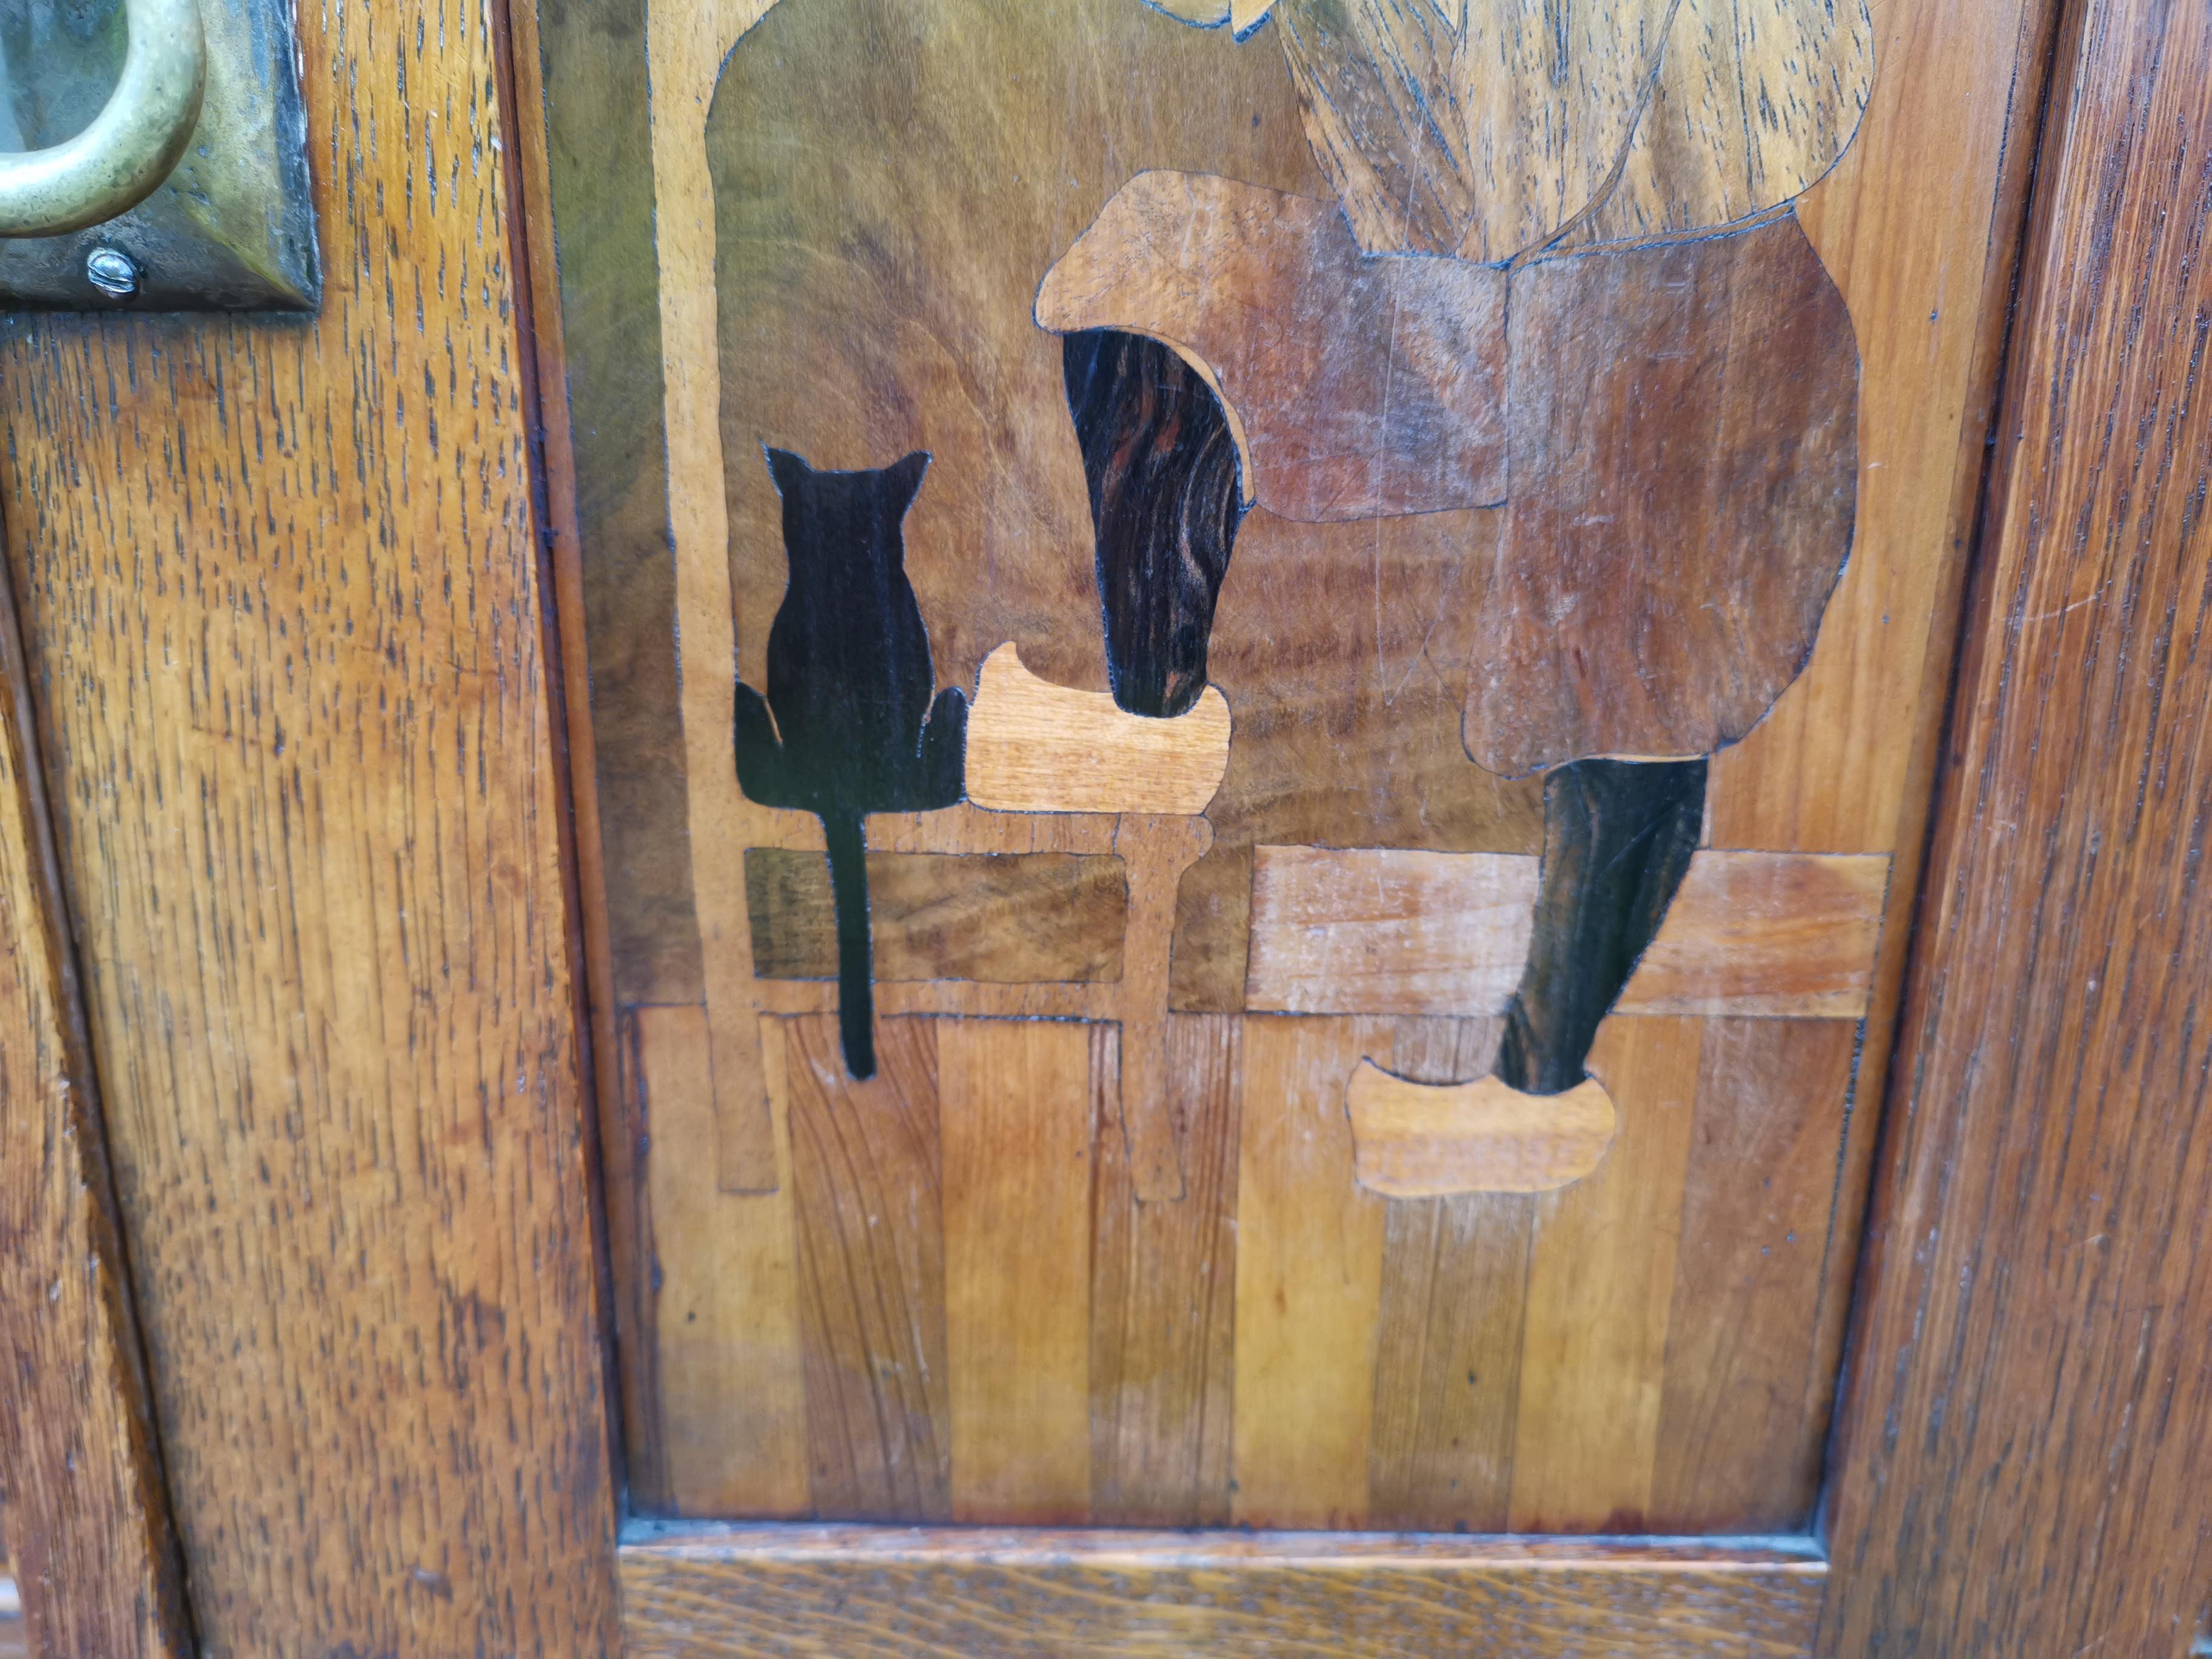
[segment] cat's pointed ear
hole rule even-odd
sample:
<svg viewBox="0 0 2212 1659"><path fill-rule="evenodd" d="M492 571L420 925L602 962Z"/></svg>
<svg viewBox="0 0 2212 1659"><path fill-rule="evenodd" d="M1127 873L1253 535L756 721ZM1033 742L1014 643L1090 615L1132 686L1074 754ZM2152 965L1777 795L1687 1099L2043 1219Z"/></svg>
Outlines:
<svg viewBox="0 0 2212 1659"><path fill-rule="evenodd" d="M801 456L763 444L763 447L769 468L780 494L787 499L811 476L812 469Z"/></svg>
<svg viewBox="0 0 2212 1659"><path fill-rule="evenodd" d="M915 451L884 470L884 476L902 514L917 495L924 475L932 459L930 453Z"/></svg>

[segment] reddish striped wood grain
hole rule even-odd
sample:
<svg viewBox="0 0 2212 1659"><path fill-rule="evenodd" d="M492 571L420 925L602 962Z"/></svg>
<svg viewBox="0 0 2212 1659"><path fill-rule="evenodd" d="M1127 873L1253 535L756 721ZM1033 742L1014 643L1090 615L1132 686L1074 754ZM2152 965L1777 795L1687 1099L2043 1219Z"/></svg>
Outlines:
<svg viewBox="0 0 2212 1659"><path fill-rule="evenodd" d="M1887 1652L2185 1654L2204 1632L2212 1569L2212 1164L2204 1000L2212 919L2200 891L2204 829L2212 813L2212 730L2205 723L2212 431L2203 376L2211 325L2212 11L2164 0L2085 0L2062 27L1972 614L1906 1012L1830 1528L1841 1593L1823 1624L1820 1651L1841 1659Z"/></svg>

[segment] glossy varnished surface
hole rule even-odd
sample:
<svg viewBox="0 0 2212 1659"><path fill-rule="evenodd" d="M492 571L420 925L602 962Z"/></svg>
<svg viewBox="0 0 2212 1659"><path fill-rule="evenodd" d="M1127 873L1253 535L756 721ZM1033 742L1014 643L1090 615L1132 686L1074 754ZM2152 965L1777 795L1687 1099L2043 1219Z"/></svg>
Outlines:
<svg viewBox="0 0 2212 1659"><path fill-rule="evenodd" d="M2212 210L2204 149L2212 128L2212 17L2200 6L2100 0L2073 9L2059 40L1984 551L1893 1086L1893 1118L1831 1526L1841 1595L1822 1628L1826 1655L2184 1654L2204 1631L2212 1395L2205 1338L2212 1284L2204 1001L2212 921L2200 890L2201 844L2212 802L2212 744L2205 721L2208 534L2203 514L2212 450L2203 375L2212 294L2203 258Z"/></svg>
<svg viewBox="0 0 2212 1659"><path fill-rule="evenodd" d="M604 1653L614 1643L609 1474L559 830L562 802L542 630L500 80L505 50L482 8L384 0L299 19L327 283L316 319L9 319L0 349L0 392L11 441L0 477L65 875L191 1599L201 1640L217 1653Z"/></svg>

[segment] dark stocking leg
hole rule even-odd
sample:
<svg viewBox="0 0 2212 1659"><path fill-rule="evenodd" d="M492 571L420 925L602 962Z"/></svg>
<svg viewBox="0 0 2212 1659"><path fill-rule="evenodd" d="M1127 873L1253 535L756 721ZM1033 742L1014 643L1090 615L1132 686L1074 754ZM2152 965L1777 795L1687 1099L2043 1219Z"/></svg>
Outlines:
<svg viewBox="0 0 2212 1659"><path fill-rule="evenodd" d="M1557 769L1546 779L1545 843L1534 929L1523 978L1510 1007L1495 1071L1509 1086L1540 1096L1562 1093L1580 1084L1594 1036L1667 913L1701 834L1707 762L1580 761Z"/></svg>

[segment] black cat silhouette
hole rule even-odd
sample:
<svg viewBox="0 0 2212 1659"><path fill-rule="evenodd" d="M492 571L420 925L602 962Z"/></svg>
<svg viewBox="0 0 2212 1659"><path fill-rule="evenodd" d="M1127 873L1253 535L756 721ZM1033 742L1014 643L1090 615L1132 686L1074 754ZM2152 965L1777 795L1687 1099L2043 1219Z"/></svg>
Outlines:
<svg viewBox="0 0 2212 1659"><path fill-rule="evenodd" d="M919 451L880 471L817 471L795 453L769 447L764 455L781 497L788 586L769 635L766 699L740 681L736 686L735 761L741 788L761 805L812 811L821 819L827 847L839 946L840 1024L846 1066L856 1079L873 1075L872 954L863 819L870 812L926 811L953 805L961 799L967 701L957 687L936 693L927 632L903 562L902 522L931 459Z"/></svg>

